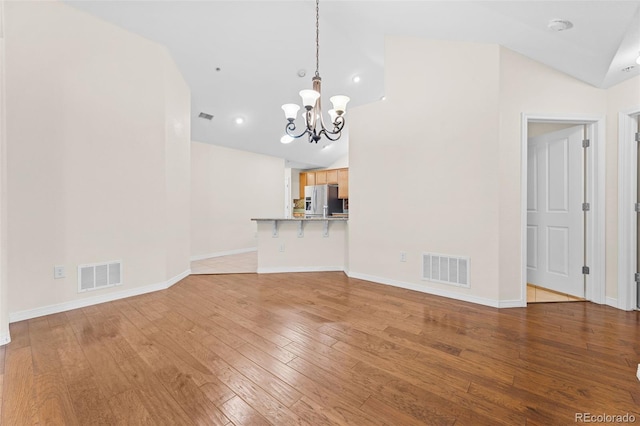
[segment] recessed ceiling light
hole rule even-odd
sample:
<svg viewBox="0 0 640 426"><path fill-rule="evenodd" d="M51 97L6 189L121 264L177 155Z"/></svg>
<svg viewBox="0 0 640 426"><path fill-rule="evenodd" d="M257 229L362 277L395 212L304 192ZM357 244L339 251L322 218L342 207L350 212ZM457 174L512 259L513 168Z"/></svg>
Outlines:
<svg viewBox="0 0 640 426"><path fill-rule="evenodd" d="M323 146L322 150L329 150L332 146L332 144L327 145Z"/></svg>
<svg viewBox="0 0 640 426"><path fill-rule="evenodd" d="M244 123L244 118L240 117L236 117L238 118L235 118L235 123L239 125Z"/></svg>
<svg viewBox="0 0 640 426"><path fill-rule="evenodd" d="M560 32L563 31L573 28L573 24L571 21L564 19L552 19L548 22L547 26L552 30Z"/></svg>
<svg viewBox="0 0 640 426"><path fill-rule="evenodd" d="M379 99L383 101L386 100L386 96L383 95L383 96Z"/></svg>
<svg viewBox="0 0 640 426"><path fill-rule="evenodd" d="M306 70L304 69L300 69L299 71L298 69L297 75L302 78L306 76Z"/></svg>
<svg viewBox="0 0 640 426"><path fill-rule="evenodd" d="M355 84L356 83L360 82L361 79L359 75L357 75L353 77L352 80Z"/></svg>
<svg viewBox="0 0 640 426"><path fill-rule="evenodd" d="M294 139L294 138L288 135L285 135L281 137L280 142L283 144L287 144L291 143Z"/></svg>

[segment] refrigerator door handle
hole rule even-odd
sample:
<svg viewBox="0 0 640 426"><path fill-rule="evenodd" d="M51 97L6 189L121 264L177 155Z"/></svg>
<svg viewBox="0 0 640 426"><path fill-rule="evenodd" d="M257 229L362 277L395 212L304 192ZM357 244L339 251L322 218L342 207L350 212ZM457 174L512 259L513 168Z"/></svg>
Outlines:
<svg viewBox="0 0 640 426"><path fill-rule="evenodd" d="M318 192L318 188L316 187L314 187L314 214L317 214L318 212L318 197L319 199Z"/></svg>

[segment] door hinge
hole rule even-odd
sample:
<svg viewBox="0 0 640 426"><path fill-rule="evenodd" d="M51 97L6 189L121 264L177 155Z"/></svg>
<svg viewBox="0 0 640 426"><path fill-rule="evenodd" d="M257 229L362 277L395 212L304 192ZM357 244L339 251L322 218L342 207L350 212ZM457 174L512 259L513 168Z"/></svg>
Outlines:
<svg viewBox="0 0 640 426"><path fill-rule="evenodd" d="M585 148L589 147L590 145L590 141L589 139L586 139L582 140L582 147Z"/></svg>
<svg viewBox="0 0 640 426"><path fill-rule="evenodd" d="M589 211L590 209L590 203L582 203L582 210L585 211Z"/></svg>
<svg viewBox="0 0 640 426"><path fill-rule="evenodd" d="M638 133L635 133L635 141L640 142L640 132L636 132Z"/></svg>
<svg viewBox="0 0 640 426"><path fill-rule="evenodd" d="M590 273L590 268L587 266L583 266L582 269L582 274L585 274L586 275Z"/></svg>
<svg viewBox="0 0 640 426"><path fill-rule="evenodd" d="M635 211L640 213L640 203L635 203L634 208L635 206Z"/></svg>
<svg viewBox="0 0 640 426"><path fill-rule="evenodd" d="M635 272L634 277L636 283L640 283L640 273L636 273Z"/></svg>

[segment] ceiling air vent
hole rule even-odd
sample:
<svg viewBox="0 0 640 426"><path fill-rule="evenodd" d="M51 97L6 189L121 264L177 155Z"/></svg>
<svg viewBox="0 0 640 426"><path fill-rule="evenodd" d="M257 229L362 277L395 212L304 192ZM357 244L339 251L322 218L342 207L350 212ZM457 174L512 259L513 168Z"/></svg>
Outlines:
<svg viewBox="0 0 640 426"><path fill-rule="evenodd" d="M210 114L204 112L200 112L198 117L204 119L211 121L214 116Z"/></svg>

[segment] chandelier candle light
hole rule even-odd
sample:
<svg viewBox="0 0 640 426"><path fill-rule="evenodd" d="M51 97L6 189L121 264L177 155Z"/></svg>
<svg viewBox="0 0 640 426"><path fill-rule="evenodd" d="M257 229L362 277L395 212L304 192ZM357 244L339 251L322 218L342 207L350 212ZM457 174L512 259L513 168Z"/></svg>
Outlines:
<svg viewBox="0 0 640 426"><path fill-rule="evenodd" d="M335 141L339 139L345 123L346 104L350 100L348 96L340 95L329 98L334 108L328 111L332 126L331 130L326 127L322 113L321 102L321 78L319 72L319 0L316 0L316 68L315 75L312 79L312 90L303 90L299 92L302 99L302 103L305 109L304 116L306 127L303 132L297 135L295 134L296 128L295 122L300 105L294 104L286 104L282 106L287 122L285 129L288 136L292 138L299 138L308 134L309 143L313 142L317 143L323 135L331 141Z"/></svg>

